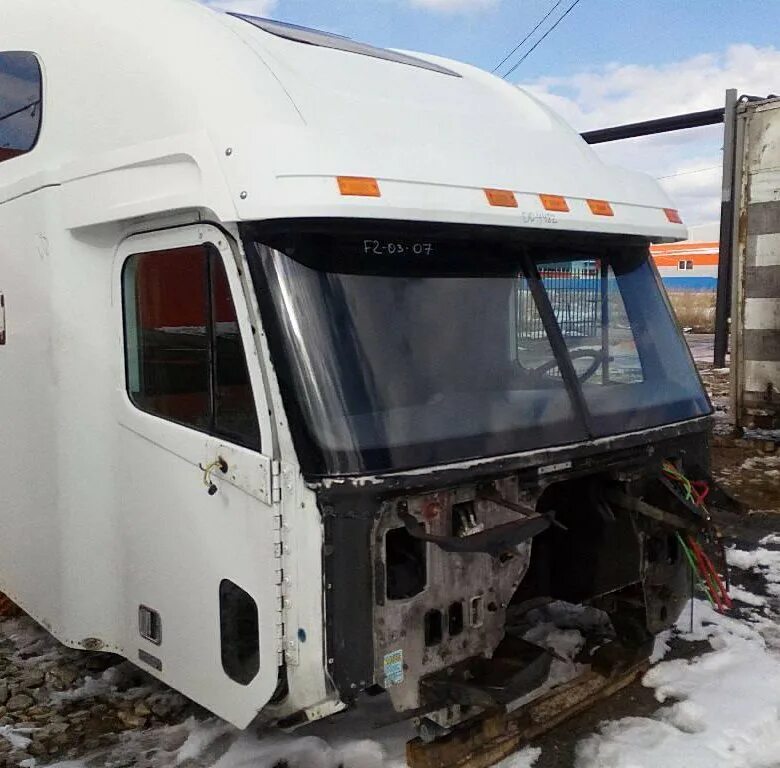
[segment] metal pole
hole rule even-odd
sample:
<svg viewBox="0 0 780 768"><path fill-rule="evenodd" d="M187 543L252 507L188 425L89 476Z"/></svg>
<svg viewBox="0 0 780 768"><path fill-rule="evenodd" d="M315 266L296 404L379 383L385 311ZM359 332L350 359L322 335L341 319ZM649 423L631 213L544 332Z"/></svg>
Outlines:
<svg viewBox="0 0 780 768"><path fill-rule="evenodd" d="M736 147L735 138L737 95L737 89L727 89L724 116L723 165L718 272L716 303L714 349L713 364L719 368L724 368L728 349L733 247L732 243L734 210L734 189L735 181L734 174Z"/></svg>
<svg viewBox="0 0 780 768"><path fill-rule="evenodd" d="M735 432L741 436L743 424L743 398L744 346L743 342L744 294L744 273L742 263L743 256L741 252L739 227L733 227L731 246L733 255L730 302L734 309L731 319L731 350L730 371L731 411ZM737 221L744 206L743 189L745 130L745 120L737 118L735 133L735 155L734 178L739 180L735 186L732 205L734 210L733 221Z"/></svg>

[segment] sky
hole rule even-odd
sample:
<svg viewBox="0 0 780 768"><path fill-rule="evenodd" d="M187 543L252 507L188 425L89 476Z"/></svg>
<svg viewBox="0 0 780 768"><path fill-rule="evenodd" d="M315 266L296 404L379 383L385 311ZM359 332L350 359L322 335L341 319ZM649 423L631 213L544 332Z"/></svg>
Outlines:
<svg viewBox="0 0 780 768"><path fill-rule="evenodd" d="M780 0L580 0L562 22L538 45L507 79L541 97L580 131L724 105L726 88L755 95L780 94ZM464 61L491 71L556 4L558 0L201 0L210 6L261 15L327 30L384 47L423 51ZM608 161L659 177L690 225L717 222L720 208L722 125L603 145L596 149ZM574 1L562 0L549 18L500 72L518 60Z"/></svg>

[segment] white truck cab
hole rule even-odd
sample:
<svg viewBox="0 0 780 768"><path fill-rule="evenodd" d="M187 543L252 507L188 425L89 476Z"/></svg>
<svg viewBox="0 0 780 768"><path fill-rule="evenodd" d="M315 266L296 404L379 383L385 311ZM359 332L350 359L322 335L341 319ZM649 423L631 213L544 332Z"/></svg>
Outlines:
<svg viewBox="0 0 780 768"><path fill-rule="evenodd" d="M605 488L647 497L665 458L705 473L710 407L649 258L649 243L685 238L686 229L655 180L606 166L572 129L527 93L473 67L435 57L382 50L311 30L208 9L191 0L4 0L0 48L0 460L3 471L0 588L67 646L119 653L235 725L314 720L342 709L369 688L385 687L400 713L442 712L455 694L442 695L441 674L495 655L506 634L507 612L544 599L600 601L616 620L647 638L676 620L687 581L682 560L665 525L605 501Z"/></svg>

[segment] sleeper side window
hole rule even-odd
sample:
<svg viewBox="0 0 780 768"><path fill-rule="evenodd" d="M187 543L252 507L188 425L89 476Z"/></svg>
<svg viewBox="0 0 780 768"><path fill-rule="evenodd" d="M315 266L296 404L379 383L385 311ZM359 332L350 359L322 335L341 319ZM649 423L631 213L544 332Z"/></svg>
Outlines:
<svg viewBox="0 0 780 768"><path fill-rule="evenodd" d="M131 400L141 410L171 421L222 437L257 450L260 446L258 423L236 312L221 257L210 245L190 247L132 255L127 261L123 272L127 387Z"/></svg>
<svg viewBox="0 0 780 768"><path fill-rule="evenodd" d="M42 78L39 63L34 54L27 52L0 52L0 163L24 154L32 150L37 141L40 130L42 111Z"/></svg>

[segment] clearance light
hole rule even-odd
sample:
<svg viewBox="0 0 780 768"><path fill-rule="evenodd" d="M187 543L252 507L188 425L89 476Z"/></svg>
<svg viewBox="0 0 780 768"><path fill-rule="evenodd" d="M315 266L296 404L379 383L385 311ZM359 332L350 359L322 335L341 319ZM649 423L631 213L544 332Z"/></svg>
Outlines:
<svg viewBox="0 0 780 768"><path fill-rule="evenodd" d="M561 196L544 194L540 194L539 197L544 208L549 211L562 212L569 212L569 207L565 198Z"/></svg>
<svg viewBox="0 0 780 768"><path fill-rule="evenodd" d="M484 189L485 194L490 205L498 207L506 207L517 208L518 204L514 192L508 190L490 189Z"/></svg>
<svg viewBox="0 0 780 768"><path fill-rule="evenodd" d="M361 177L339 176L337 180L340 192L343 196L356 196L381 197L381 193L376 178Z"/></svg>
<svg viewBox="0 0 780 768"><path fill-rule="evenodd" d="M605 216L614 216L614 212L609 202L603 200L591 199L587 199L587 204L590 210L594 215Z"/></svg>
<svg viewBox="0 0 780 768"><path fill-rule="evenodd" d="M678 211L675 209L668 209L663 209L667 219L671 223L682 224L683 222Z"/></svg>

